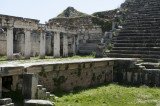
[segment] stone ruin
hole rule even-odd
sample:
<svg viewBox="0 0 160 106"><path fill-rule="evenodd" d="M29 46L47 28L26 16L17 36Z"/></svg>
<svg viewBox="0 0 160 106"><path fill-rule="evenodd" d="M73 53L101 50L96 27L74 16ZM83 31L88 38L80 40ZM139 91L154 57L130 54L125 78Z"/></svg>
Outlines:
<svg viewBox="0 0 160 106"><path fill-rule="evenodd" d="M66 57L70 54L74 55L77 54L89 54L93 51L97 50L98 57L102 57L106 56L111 58L77 61L46 64L33 64L30 66L0 66L0 95L2 92L3 78L8 77L12 77L12 83L11 85L13 90L18 89L22 90L26 97L26 99L31 99L35 98L42 99L46 97L54 97L50 93L57 89L71 90L76 86L86 87L100 83L109 82L123 82L123 83L140 85L145 84L151 86L160 86L160 80L159 51L160 53L159 44L159 18L160 2L157 0L128 0L120 6L122 8L111 11L101 12L95 13L91 16L81 13L80 14L84 16L79 16L78 12L70 14L71 18L64 18L64 13L68 17L69 13L65 11L56 18L51 19L45 24L40 24L38 20L2 15L0 17L1 28L0 37L0 55L7 55L8 60L16 56L23 56L27 59L31 57L40 55L41 59L47 55L51 55L57 58L61 56ZM109 28L105 27L104 22L102 20L107 18L111 20L111 24L107 24ZM100 18L99 23L94 24L95 15ZM103 53L108 46L109 51L104 54ZM1 101L11 101L10 99ZM23 74L24 78L19 77ZM28 95L25 91L29 91ZM35 94L39 94L36 98ZM75 14L78 17L74 17Z"/></svg>

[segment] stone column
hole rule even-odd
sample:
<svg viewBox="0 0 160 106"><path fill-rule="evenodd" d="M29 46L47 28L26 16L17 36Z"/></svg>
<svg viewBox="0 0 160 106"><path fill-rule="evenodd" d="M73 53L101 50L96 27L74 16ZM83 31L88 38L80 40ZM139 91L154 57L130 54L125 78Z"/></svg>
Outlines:
<svg viewBox="0 0 160 106"><path fill-rule="evenodd" d="M7 28L7 59L13 59L13 29L14 28L11 27Z"/></svg>
<svg viewBox="0 0 160 106"><path fill-rule="evenodd" d="M76 44L76 54L77 54L79 47L79 35L77 35Z"/></svg>
<svg viewBox="0 0 160 106"><path fill-rule="evenodd" d="M75 35L73 35L73 55L76 55L76 42Z"/></svg>
<svg viewBox="0 0 160 106"><path fill-rule="evenodd" d="M55 32L54 35L54 58L59 58L60 56L60 32Z"/></svg>
<svg viewBox="0 0 160 106"><path fill-rule="evenodd" d="M25 29L25 57L26 59L30 59L31 51L31 39L30 36L31 38L31 33L29 29Z"/></svg>
<svg viewBox="0 0 160 106"><path fill-rule="evenodd" d="M35 74L29 73L31 74L24 74L23 81L23 93L24 99L35 99L36 97L37 88L38 82L38 76L39 75Z"/></svg>
<svg viewBox="0 0 160 106"><path fill-rule="evenodd" d="M63 55L64 57L68 57L68 37L66 33L64 34L63 35Z"/></svg>
<svg viewBox="0 0 160 106"><path fill-rule="evenodd" d="M2 98L2 77L0 77L0 98Z"/></svg>
<svg viewBox="0 0 160 106"><path fill-rule="evenodd" d="M46 34L44 30L41 31L40 40L40 58L43 59L45 58L45 52L46 48L45 50L46 44Z"/></svg>

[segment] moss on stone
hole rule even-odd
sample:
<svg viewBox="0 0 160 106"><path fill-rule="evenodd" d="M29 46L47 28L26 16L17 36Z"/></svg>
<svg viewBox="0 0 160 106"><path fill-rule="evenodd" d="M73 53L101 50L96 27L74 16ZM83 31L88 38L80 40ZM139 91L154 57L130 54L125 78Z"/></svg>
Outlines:
<svg viewBox="0 0 160 106"><path fill-rule="evenodd" d="M103 32L110 31L112 28L112 24L113 20L103 19L93 16L92 19L92 23L97 25L101 26Z"/></svg>

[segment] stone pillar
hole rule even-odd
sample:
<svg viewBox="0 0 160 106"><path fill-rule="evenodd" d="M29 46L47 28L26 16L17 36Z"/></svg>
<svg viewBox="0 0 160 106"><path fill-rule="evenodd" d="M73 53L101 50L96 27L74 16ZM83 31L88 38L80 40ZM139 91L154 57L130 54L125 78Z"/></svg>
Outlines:
<svg viewBox="0 0 160 106"><path fill-rule="evenodd" d="M0 77L0 98L2 98L2 77Z"/></svg>
<svg viewBox="0 0 160 106"><path fill-rule="evenodd" d="M30 36L31 38L31 33L29 29L25 29L25 57L26 59L30 59L31 51L31 39Z"/></svg>
<svg viewBox="0 0 160 106"><path fill-rule="evenodd" d="M14 28L11 27L7 28L7 59L13 59L13 29Z"/></svg>
<svg viewBox="0 0 160 106"><path fill-rule="evenodd" d="M12 80L13 78L12 82L12 86L11 87L13 91L16 91L18 80L18 75L14 75L13 77L12 75Z"/></svg>
<svg viewBox="0 0 160 106"><path fill-rule="evenodd" d="M43 59L45 58L45 52L46 48L45 50L46 44L46 35L45 31L42 30L41 32L40 39L40 58Z"/></svg>
<svg viewBox="0 0 160 106"><path fill-rule="evenodd" d="M75 35L73 35L73 55L76 55L76 42Z"/></svg>
<svg viewBox="0 0 160 106"><path fill-rule="evenodd" d="M76 44L76 55L79 49L79 35L77 35Z"/></svg>
<svg viewBox="0 0 160 106"><path fill-rule="evenodd" d="M35 74L29 73L31 74L24 74L23 81L23 92L22 90L24 98L25 99L35 99L36 97L37 90L38 80L38 76L39 75Z"/></svg>
<svg viewBox="0 0 160 106"><path fill-rule="evenodd" d="M63 34L63 55L64 57L68 57L68 38L67 34Z"/></svg>
<svg viewBox="0 0 160 106"><path fill-rule="evenodd" d="M54 35L54 58L59 58L60 56L60 32L55 32Z"/></svg>

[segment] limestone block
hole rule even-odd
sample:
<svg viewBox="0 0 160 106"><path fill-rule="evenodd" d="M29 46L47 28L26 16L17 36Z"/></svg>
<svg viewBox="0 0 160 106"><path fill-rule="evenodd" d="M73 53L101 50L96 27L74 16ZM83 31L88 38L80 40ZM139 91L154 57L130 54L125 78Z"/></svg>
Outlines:
<svg viewBox="0 0 160 106"><path fill-rule="evenodd" d="M6 105L10 103L12 103L12 99L10 98L3 98L5 99L0 99L0 105Z"/></svg>
<svg viewBox="0 0 160 106"><path fill-rule="evenodd" d="M27 73L38 73L42 71L42 66L32 66L27 68Z"/></svg>
<svg viewBox="0 0 160 106"><path fill-rule="evenodd" d="M78 69L78 64L69 64L69 68L67 69L71 70L74 69Z"/></svg>
<svg viewBox="0 0 160 106"><path fill-rule="evenodd" d="M51 65L45 65L44 68L45 72L48 72L53 71L53 67L55 66Z"/></svg>
<svg viewBox="0 0 160 106"><path fill-rule="evenodd" d="M24 98L27 99L35 99L36 97L37 88L38 82L38 75L36 74L24 74L23 81L23 90L22 90Z"/></svg>
<svg viewBox="0 0 160 106"><path fill-rule="evenodd" d="M27 101L27 98L24 102L24 106L55 106L55 104L54 103L47 100L37 100L33 99L29 100L29 98Z"/></svg>

